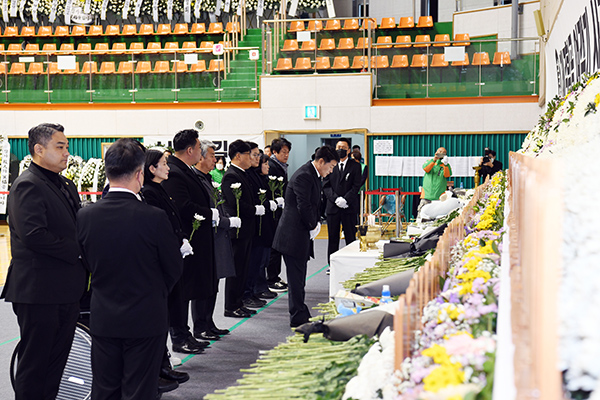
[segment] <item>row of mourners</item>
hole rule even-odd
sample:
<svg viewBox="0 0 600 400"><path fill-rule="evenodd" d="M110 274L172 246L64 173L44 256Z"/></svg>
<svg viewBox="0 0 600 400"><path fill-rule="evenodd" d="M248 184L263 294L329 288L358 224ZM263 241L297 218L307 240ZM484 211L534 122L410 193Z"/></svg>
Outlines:
<svg viewBox="0 0 600 400"><path fill-rule="evenodd" d="M452 43L449 34L436 34L432 43L430 35L417 35L413 43L411 35L398 35L394 42L392 36L379 36L376 41L375 47L379 49L402 48L408 48L413 47L417 48L436 47L446 47L451 45L458 46L469 46L471 42L468 34L456 34ZM315 39L312 39L300 42L296 39L286 39L283 43L281 51L288 52L298 51L333 50L342 50L365 49L372 45L368 37L358 37L355 44L354 38L349 37L339 38L337 45L335 38L321 38L318 48Z"/></svg>
<svg viewBox="0 0 600 400"><path fill-rule="evenodd" d="M48 37L55 36L59 37L74 36L104 36L167 35L210 34L215 35L240 31L239 23L231 22L227 23L224 29L222 21L221 22L210 23L207 30L205 23L194 23L190 25L186 23L177 23L173 28L171 24L160 24L156 27L152 24L142 24L138 26L134 24L129 24L123 25L122 30L120 25L107 25L105 29L102 25L93 25L88 27L83 25L67 26L58 26L54 28L51 26L41 26L37 29L36 26L22 26L20 32L18 26L7 26L2 33L1 37Z"/></svg>
<svg viewBox="0 0 600 400"><path fill-rule="evenodd" d="M387 55L371 56L370 63L372 68L378 69L383 68L405 68L409 67L419 68L456 66L465 67L469 65L480 66L484 66L492 64L502 67L512 64L509 52L496 52L491 63L488 52L475 52L471 63L469 54L465 53L464 60L458 61L446 62L444 54L433 54L430 64L428 54L414 54L410 63L407 55L403 54L393 56L391 64ZM276 65L275 70L281 72L285 71L334 70L357 69L362 70L368 68L368 56L354 56L351 64L349 56L338 56L334 57L332 65L330 57L325 56L323 57L316 57L315 61L309 57L298 57L295 61L291 58L279 58Z"/></svg>
<svg viewBox="0 0 600 400"><path fill-rule="evenodd" d="M101 63L98 70L98 63L94 61L84 62L81 69L78 61L73 69L60 69L57 62L44 63L40 62L25 63L21 62L11 63L9 68L6 63L0 63L0 75L28 75L51 74L126 74L136 73L138 74L149 73L156 73L215 72L224 71L224 64L223 60L217 59L210 59L207 69L206 60L199 60L192 64L187 64L183 61L166 61L162 60L154 62L154 68L151 61L124 61L117 64L113 61L106 61Z"/></svg>
<svg viewBox="0 0 600 400"><path fill-rule="evenodd" d="M197 41L184 41L180 47L179 42L164 42L164 48L161 42L150 42L146 45L142 42L131 42L128 49L126 42L114 42L111 47L108 43L96 43L92 49L92 43L78 43L76 50L74 43L62 43L58 49L56 43L44 43L41 49L39 43L28 43L23 47L21 43L11 43L5 48L4 44L0 44L0 55L5 54L9 56L14 55L26 55L79 54L86 53L101 54L148 53L173 52L177 51L203 53L212 52L215 42L211 41L201 41L199 47ZM231 42L219 41L225 48L229 47Z"/></svg>

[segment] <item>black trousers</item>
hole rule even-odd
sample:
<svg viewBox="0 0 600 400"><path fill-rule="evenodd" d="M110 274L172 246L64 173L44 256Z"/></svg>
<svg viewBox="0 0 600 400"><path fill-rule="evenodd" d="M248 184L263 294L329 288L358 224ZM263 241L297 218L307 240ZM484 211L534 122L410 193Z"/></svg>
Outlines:
<svg viewBox="0 0 600 400"><path fill-rule="evenodd" d="M268 264L271 248L264 246L252 246L244 294L243 298L246 299L250 298L255 295L265 291L269 290L265 274L266 265Z"/></svg>
<svg viewBox="0 0 600 400"><path fill-rule="evenodd" d="M79 314L79 302L67 304L33 304L13 303L13 308L19 323L21 339L19 345L15 387L15 400L54 400L58 393L60 382L73 340L76 325Z"/></svg>
<svg viewBox="0 0 600 400"><path fill-rule="evenodd" d="M285 262L288 281L288 298L290 318L290 324L296 326L307 322L311 316L308 308L305 303L305 289L307 269L307 263L308 259L301 259L288 255L284 254L283 258Z"/></svg>
<svg viewBox="0 0 600 400"><path fill-rule="evenodd" d="M248 238L246 239L231 239L232 245L235 270L235 276L226 278L225 293L225 309L229 311L234 311L243 306L243 298L250 256L251 250L252 238Z"/></svg>
<svg viewBox="0 0 600 400"><path fill-rule="evenodd" d="M175 286L169 295L168 300L169 324L169 331L171 338L172 344L182 344L191 336L190 329L188 325L189 315L189 301L184 299L182 288L183 286L180 280Z"/></svg>
<svg viewBox="0 0 600 400"><path fill-rule="evenodd" d="M92 400L150 400L156 398L158 389L158 381L161 364L165 350L166 333L161 335L141 338L114 338L92 335L92 370L93 374L92 389Z"/></svg>
<svg viewBox="0 0 600 400"><path fill-rule="evenodd" d="M192 317L194 325L193 330L194 334L198 334L207 331L216 327L213 320L213 315L217 298L217 293L216 293L208 298L202 299L192 300Z"/></svg>
<svg viewBox="0 0 600 400"><path fill-rule="evenodd" d="M270 252L269 261L266 270L266 276L268 284L272 284L278 282L280 279L282 258L282 254L275 249L271 249L271 254ZM275 221L275 230L279 222L280 217L277 217ZM279 210L276 212L279 213Z"/></svg>
<svg viewBox="0 0 600 400"><path fill-rule="evenodd" d="M354 213L349 213L339 212L334 214L328 214L327 217L328 239L328 254L327 258L329 263L330 255L339 250L340 234L340 222L344 233L346 246L351 243L356 239L356 234L357 230L356 226L358 222L358 215Z"/></svg>

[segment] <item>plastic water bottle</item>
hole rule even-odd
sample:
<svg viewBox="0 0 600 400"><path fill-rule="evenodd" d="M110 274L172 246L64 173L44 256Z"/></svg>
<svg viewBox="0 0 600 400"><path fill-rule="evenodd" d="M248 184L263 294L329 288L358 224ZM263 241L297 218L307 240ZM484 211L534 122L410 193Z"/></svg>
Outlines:
<svg viewBox="0 0 600 400"><path fill-rule="evenodd" d="M380 299L380 304L388 304L393 302L391 298L391 294L390 290L389 285L383 285L382 292L381 301Z"/></svg>
<svg viewBox="0 0 600 400"><path fill-rule="evenodd" d="M463 187L463 183L461 180L460 185L460 189L461 189L465 188Z"/></svg>

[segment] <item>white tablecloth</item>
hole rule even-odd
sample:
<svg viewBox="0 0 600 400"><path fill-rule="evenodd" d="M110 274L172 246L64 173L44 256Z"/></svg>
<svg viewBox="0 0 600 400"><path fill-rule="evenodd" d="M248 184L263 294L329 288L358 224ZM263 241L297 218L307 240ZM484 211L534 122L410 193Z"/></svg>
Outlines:
<svg viewBox="0 0 600 400"><path fill-rule="evenodd" d="M374 266L383 250L383 244L390 242L387 240L381 240L376 243L377 249L369 249L365 252L359 252L359 239L334 253L330 257L330 275L329 294L332 298L343 287L341 283L351 278L357 273Z"/></svg>

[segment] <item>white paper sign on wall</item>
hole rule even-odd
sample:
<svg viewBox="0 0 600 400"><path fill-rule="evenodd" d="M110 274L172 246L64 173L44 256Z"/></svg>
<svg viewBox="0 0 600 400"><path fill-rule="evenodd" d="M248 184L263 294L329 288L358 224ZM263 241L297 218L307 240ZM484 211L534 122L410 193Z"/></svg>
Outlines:
<svg viewBox="0 0 600 400"><path fill-rule="evenodd" d="M394 148L393 144L393 140L374 140L373 143L373 153L376 154L393 154L393 150Z"/></svg>
<svg viewBox="0 0 600 400"><path fill-rule="evenodd" d="M249 60L255 61L259 60L259 50L255 49L251 50L249 50Z"/></svg>

